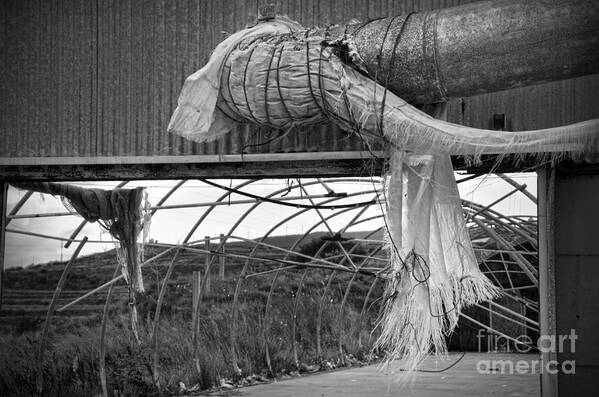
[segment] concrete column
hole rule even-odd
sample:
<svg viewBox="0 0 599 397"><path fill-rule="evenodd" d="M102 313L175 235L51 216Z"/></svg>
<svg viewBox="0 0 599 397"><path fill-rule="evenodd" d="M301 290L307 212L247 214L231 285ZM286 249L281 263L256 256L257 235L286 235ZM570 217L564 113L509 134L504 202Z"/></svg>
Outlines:
<svg viewBox="0 0 599 397"><path fill-rule="evenodd" d="M548 166L538 172L538 238L539 260L539 317L540 335L555 335L555 310L556 306L555 297L555 276L554 272L555 262L553 227L554 213L555 173L553 168ZM557 374L543 372L540 377L541 387L541 396L546 397L558 397ZM541 359L543 363L558 359L557 354L553 352L541 352Z"/></svg>
<svg viewBox="0 0 599 397"><path fill-rule="evenodd" d="M597 230L599 223L599 165L569 164L560 164L554 169L547 169L539 174L539 248L540 324L541 338L545 338L541 344L543 360L556 360L550 370L556 374L548 373L546 366L541 377L542 397L567 397L596 395L599 385L599 258L599 234Z"/></svg>
<svg viewBox="0 0 599 397"><path fill-rule="evenodd" d="M568 335L563 344L558 343L557 359L562 368L557 372L559 397L588 396L597 395L599 388L599 207L599 165L570 164L557 167L555 179L555 212L553 237L555 242L555 296L556 308L555 319L556 333L558 340ZM565 367L568 364L574 364L575 368L568 368L568 374Z"/></svg>

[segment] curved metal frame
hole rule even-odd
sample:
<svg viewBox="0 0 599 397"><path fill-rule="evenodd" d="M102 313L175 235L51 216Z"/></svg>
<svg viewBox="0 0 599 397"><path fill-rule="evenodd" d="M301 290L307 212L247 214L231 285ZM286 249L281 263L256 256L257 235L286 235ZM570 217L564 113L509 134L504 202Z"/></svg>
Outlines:
<svg viewBox="0 0 599 397"><path fill-rule="evenodd" d="M231 333L231 347L233 354L234 368L237 372L239 368L237 365L235 332L237 321L237 308L239 293L244 276L250 263L250 258L248 258L244 264L239 276L234 295L232 310L232 323L233 327ZM308 208L304 208L283 219L266 232L255 245L250 253L250 257L254 256L259 245L270 236L273 232L286 223L311 210ZM362 195L364 193L360 192L359 193L355 193L342 197L336 197L323 201L322 204L326 204L343 199L354 196ZM270 361L270 357L268 353L268 344L265 345L267 366L272 374L272 366Z"/></svg>
<svg viewBox="0 0 599 397"><path fill-rule="evenodd" d="M232 321L230 341L233 369L240 374L237 355L237 334L241 289L244 279L253 275L248 273L255 259L260 247L273 247L265 242L273 233L287 223L314 209L320 218L308 230L296 239L288 249L279 248L285 255L277 268L264 272L254 273L258 276L273 273L267 298L264 307L264 316L260 333L264 345L266 362L269 372L273 372L268 344L270 316L274 292L281 272L294 269L301 269L302 264L288 260L292 254L307 257L318 266L331 270L319 301L316 334L317 356L322 357L321 334L322 316L326 302L326 297L340 266L353 274L347 283L340 305L340 312L344 310L358 271L374 260L373 256L383 248L383 244L370 251L357 266L352 257L354 251L380 229L370 232L347 250L338 242L341 247L341 254L325 259L320 256L329 242L325 242L313 256L297 253L298 246L319 226L324 224L330 237L336 234L329 224L329 220L355 210L359 212L338 232L343 233L348 229L364 222L382 217L382 214L360 219L373 206L365 203L364 207L336 209L325 217L319 208L302 208L279 221L258 240L250 240L254 245L247 256L237 256L245 259L237 280L231 309ZM524 251L515 249L512 241L506 240L504 236L515 236L535 249L537 245L533 222L526 218L505 216L492 208L500 199L486 207L466 200L462 201L470 226L474 225L473 234L490 238L495 246L476 248L483 257L480 263L485 273L506 290L506 296L525 305L533 311L538 307L538 303L516 294L517 288L511 276L526 274L532 283L530 289L538 283L536 269L523 255L536 255L534 251ZM234 193L227 191L214 202L201 205L208 207L189 230L182 244L169 248L176 250L162 281L155 313L152 332L154 381L158 386L159 378L158 352L157 348L161 308L163 304L168 284L182 250L189 249L189 240L214 209ZM306 187L320 183L330 195L335 192L326 184L367 181L360 178L335 178L324 180L319 179L288 188L278 189L264 197L270 198L290 190L299 189L306 197L290 197L285 200L305 199L315 206L314 197L326 198L317 205L369 194L377 194L381 181L373 182L376 189L327 198L308 194ZM300 368L297 346L297 322L305 279L310 266L303 266L304 270L295 291L290 335L294 364ZM218 251L222 251L227 242L232 239L250 241L232 234L264 201L241 200L238 204L252 204L231 226L218 245ZM518 323L533 331L538 331L538 325L535 321L500 304L492 303L493 314ZM201 289L193 326L194 362L197 372L201 373L199 362L199 318L207 277L203 277ZM374 275L361 308L357 324L358 344L362 344L361 335L364 319L370 308L369 301L380 276ZM176 183L159 201L152 209L152 216L159 209L200 206L195 204L172 206L163 206L169 197L184 184L184 180ZM499 177L517 189L503 198L519 191L535 203L536 199L522 186L503 174ZM33 233L26 233L40 237L57 238L67 242L66 247L73 242L87 222L83 221L68 239ZM204 270L208 275L219 255L236 255L227 253L216 255L204 250L192 249L212 256ZM14 216L32 194L26 193L9 214ZM340 359L345 358L342 347L343 335L340 331L337 340ZM239 189L261 180L247 180L238 184L234 189ZM504 273L509 286L502 285L496 275ZM107 286L113 286L116 278L84 296L94 293ZM104 334L107 320L105 312L102 324ZM490 311L485 305L478 305L482 309ZM55 217L61 214L41 214ZM127 182L122 182L117 187L123 187ZM503 270L497 269L497 265L503 265ZM491 253L495 253L496 257L491 259ZM76 303L80 298L68 305Z"/></svg>

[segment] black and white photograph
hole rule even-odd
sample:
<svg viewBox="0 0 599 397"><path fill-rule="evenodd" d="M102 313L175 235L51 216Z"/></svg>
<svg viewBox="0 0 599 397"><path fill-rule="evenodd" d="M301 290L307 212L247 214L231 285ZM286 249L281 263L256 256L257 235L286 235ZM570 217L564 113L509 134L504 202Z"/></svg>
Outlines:
<svg viewBox="0 0 599 397"><path fill-rule="evenodd" d="M599 20L598 0L1 0L0 11L0 396L5 397L209 397L593 397L599 395Z"/></svg>

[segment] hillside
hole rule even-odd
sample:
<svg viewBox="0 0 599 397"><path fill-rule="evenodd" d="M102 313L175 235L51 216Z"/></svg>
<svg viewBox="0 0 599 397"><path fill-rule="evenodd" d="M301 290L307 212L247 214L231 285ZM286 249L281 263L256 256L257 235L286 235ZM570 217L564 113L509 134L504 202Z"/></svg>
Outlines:
<svg viewBox="0 0 599 397"><path fill-rule="evenodd" d="M20 324L18 331L31 327L36 328L45 315L56 286L67 262L51 262L20 268L9 268L5 273L3 301L0 316L3 320L0 330L12 327L16 323ZM70 270L67 280L55 306L59 308L87 292L109 281L113 274L116 262L116 254L115 249L77 258ZM190 299L191 295L191 276L193 271L204 271L206 255L186 250L180 252L170 284L187 291ZM102 311L106 293L105 289L62 311L55 315L87 320L96 319ZM172 251L142 269L146 286L152 295L165 272L173 257ZM226 279L230 282L238 275L245 261L243 257L227 257L225 261ZM249 255L254 246L251 242L236 242L226 243L225 253L243 256ZM302 235L270 236L264 243L289 249ZM254 255L261 258L283 259L285 253L271 248L260 247ZM125 305L127 296L126 287L122 281L116 287L114 293L121 305ZM317 232L304 239L296 250L301 250L312 242L327 236L325 232ZM149 259L169 248L161 247L145 246L144 258ZM343 237L363 237L367 232L346 233ZM212 277L216 280L218 273L218 263L212 267ZM278 266L275 262L264 266L271 268ZM214 242L209 249L216 250L218 245ZM205 249L204 244L199 244L198 248Z"/></svg>
<svg viewBox="0 0 599 397"><path fill-rule="evenodd" d="M252 261L251 271L257 276L243 279L237 305L233 306L234 293L245 257L227 257L225 263L225 279L219 278L218 267L214 269L199 312L199 354L202 371L200 377L193 362L192 287L192 271L203 270L206 254L183 250L167 288L159 329L158 356L160 360L160 390L156 385L152 368L153 349L151 335L158 291L174 252L169 253L143 268L144 282L147 292L138 302L141 344L135 342L129 330L126 286L121 282L116 287L117 294L110 307L106 338L106 362L109 390L117 390L120 395L172 395L178 393L180 382L202 390L221 384L224 380L245 384L267 377L357 364L370 358L375 336L371 333L378 314L383 283L374 284L371 276L318 269L285 269L278 274L276 285L273 270L282 265L278 262ZM6 271L6 290L0 324L0 396L34 395L35 376L40 329L50 300L65 263L53 263ZM50 396L97 395L99 387L97 362L101 319L106 296L105 289L52 318L44 368L44 391ZM115 251L78 258L72 268L57 306L60 307L110 279L115 267ZM236 243L226 244L225 252L245 256L252 250L252 243ZM286 255L271 249L261 248L255 256L281 260ZM278 236L268 241L273 244L287 245L298 236ZM312 250L323 234L317 234L303 244L299 250ZM158 254L167 248L146 247L146 259ZM324 257L337 254L331 250ZM300 262L302 257L290 256Z"/></svg>

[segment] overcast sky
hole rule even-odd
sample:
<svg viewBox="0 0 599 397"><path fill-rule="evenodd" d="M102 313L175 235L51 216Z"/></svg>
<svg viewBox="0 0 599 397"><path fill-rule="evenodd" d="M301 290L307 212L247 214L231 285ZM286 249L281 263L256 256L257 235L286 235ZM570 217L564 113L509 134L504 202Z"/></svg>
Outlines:
<svg viewBox="0 0 599 397"><path fill-rule="evenodd" d="M6 237L6 268L69 259L77 244L72 244L69 249L63 249L64 241L35 237L9 232ZM175 243L180 242L207 207L159 210L153 218L149 237L160 242ZM260 237L278 222L298 210L292 208L263 203L255 208L235 229L234 235L249 238ZM51 217L22 219L13 219L7 229L14 231L24 231L67 238L82 221L81 217L71 215ZM462 198L486 205L514 189L495 175L489 175L459 185ZM214 236L227 232L239 218L252 204L234 204L218 207L206 219L191 240L202 239L205 235ZM203 203L213 201L224 194L222 190L208 186L197 181L188 181L164 204ZM22 214L67 212L59 198L35 193L18 213ZM507 215L536 215L536 206L521 193L516 193L500 203L494 208ZM87 243L81 255L114 248L110 236L96 224L89 224L80 232L79 237L87 236L91 240L100 240L106 243ZM318 214L312 210L278 228L272 235L303 233L319 220ZM260 180L242 189L261 196L282 190L272 198L280 198L285 192L288 180ZM139 181L129 183L128 186L147 186L150 203L156 204L177 181ZM373 190L372 182L362 183L334 182L327 184L337 192L365 192ZM520 173L510 175L519 182L527 184L530 192L536 195L536 175L532 173ZM351 210L347 214L331 219L330 226L334 229L344 227L356 212ZM8 212L26 192L10 187L8 197ZM350 230L372 230L381 225L381 220L374 220L360 225ZM310 194L325 194L326 190L320 183L305 187ZM115 187L117 182L82 183L108 189ZM344 201L366 201L373 198L373 192ZM216 182L228 186L235 186L243 181L237 180L222 180ZM380 209L373 206L361 218L380 214ZM232 202L247 198L237 195L231 195ZM296 188L287 197L300 194ZM315 230L326 231L322 225ZM306 183L312 180L302 180Z"/></svg>

